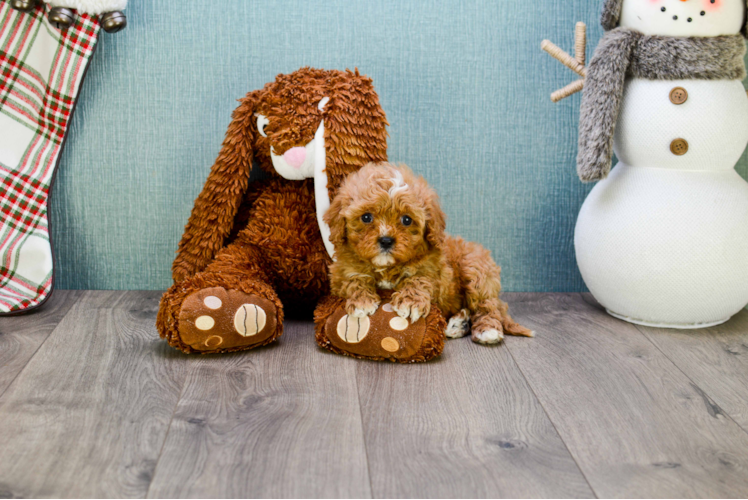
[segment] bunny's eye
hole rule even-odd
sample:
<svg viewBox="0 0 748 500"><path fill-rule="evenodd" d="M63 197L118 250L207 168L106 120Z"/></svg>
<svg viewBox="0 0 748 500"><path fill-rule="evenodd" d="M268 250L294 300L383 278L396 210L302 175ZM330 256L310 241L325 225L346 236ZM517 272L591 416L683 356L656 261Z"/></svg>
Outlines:
<svg viewBox="0 0 748 500"><path fill-rule="evenodd" d="M361 220L366 224L371 224L369 223L373 222L373 215L369 213L368 213L361 215Z"/></svg>
<svg viewBox="0 0 748 500"><path fill-rule="evenodd" d="M267 137L267 134L265 132L265 127L269 124L269 120L263 115L259 114L256 114L257 120L257 127L259 134L263 137Z"/></svg>
<svg viewBox="0 0 748 500"><path fill-rule="evenodd" d="M401 222L405 227L412 225L413 221L412 218L406 215L401 218Z"/></svg>

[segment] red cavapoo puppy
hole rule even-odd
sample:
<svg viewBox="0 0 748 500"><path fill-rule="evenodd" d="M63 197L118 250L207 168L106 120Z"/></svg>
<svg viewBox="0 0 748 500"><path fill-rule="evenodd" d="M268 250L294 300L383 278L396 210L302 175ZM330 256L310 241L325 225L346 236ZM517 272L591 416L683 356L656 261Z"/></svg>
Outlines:
<svg viewBox="0 0 748 500"><path fill-rule="evenodd" d="M439 205L438 196L422 177L416 177L408 167L382 163L371 163L347 177L323 219L329 224L336 258L330 269L332 293L347 300L346 312L353 317L372 315L377 311L380 301L377 289L393 290L391 305L397 314L414 322L428 314L432 303L437 304L449 322L446 335L451 338L462 337L471 331L473 341L484 344L499 344L505 334L533 336L533 332L515 323L508 313L508 305L500 299L500 268L492 259L489 251L479 245L445 234L445 217Z"/></svg>

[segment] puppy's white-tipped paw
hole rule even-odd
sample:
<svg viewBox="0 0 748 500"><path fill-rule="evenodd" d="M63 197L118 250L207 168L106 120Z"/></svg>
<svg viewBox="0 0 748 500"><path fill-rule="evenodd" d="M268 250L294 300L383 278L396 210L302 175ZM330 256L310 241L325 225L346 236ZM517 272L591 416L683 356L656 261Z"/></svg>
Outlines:
<svg viewBox="0 0 748 500"><path fill-rule="evenodd" d="M414 323L420 319L428 316L431 311L431 308L427 307L412 306L410 309L410 323Z"/></svg>
<svg viewBox="0 0 748 500"><path fill-rule="evenodd" d="M346 310L351 317L358 318L362 318L370 316L374 314L378 309L379 303L374 301L363 303L352 303L349 301L347 305Z"/></svg>
<svg viewBox="0 0 748 500"><path fill-rule="evenodd" d="M477 332L473 331L472 336L473 341L480 344L487 345L497 344L501 342L504 338L503 333L495 329L484 330L486 331Z"/></svg>
<svg viewBox="0 0 748 500"><path fill-rule="evenodd" d="M419 319L428 315L430 311L430 303L423 301L402 300L398 302L396 306L393 302L393 311L399 316L404 319L409 319L413 323L417 322Z"/></svg>
<svg viewBox="0 0 748 500"><path fill-rule="evenodd" d="M403 304L396 307L393 306L393 311L400 317L404 319L408 319L411 313L411 309L409 305Z"/></svg>
<svg viewBox="0 0 748 500"><path fill-rule="evenodd" d="M362 318L368 316L366 312L362 309L358 308L356 308L350 316L356 318Z"/></svg>
<svg viewBox="0 0 748 500"><path fill-rule="evenodd" d="M350 316L357 318L362 318L367 317L372 315L376 312L377 308L375 307L373 308L356 308L352 314Z"/></svg>
<svg viewBox="0 0 748 500"><path fill-rule="evenodd" d="M447 338L454 339L464 337L469 331L469 321L465 318L461 316L453 316L449 321L447 328L445 333Z"/></svg>

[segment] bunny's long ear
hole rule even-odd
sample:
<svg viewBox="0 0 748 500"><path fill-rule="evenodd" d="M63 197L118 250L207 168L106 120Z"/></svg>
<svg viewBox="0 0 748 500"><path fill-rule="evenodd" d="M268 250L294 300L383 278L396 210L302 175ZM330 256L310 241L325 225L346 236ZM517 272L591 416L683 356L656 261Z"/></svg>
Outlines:
<svg viewBox="0 0 748 500"><path fill-rule="evenodd" d="M172 266L173 277L175 284L204 269L214 258L217 252L222 248L234 225L234 221L247 189L253 161L253 147L256 128L255 108L259 100L259 91L253 91L241 100L234 112L221 151L195 204L179 245L178 254Z"/></svg>
<svg viewBox="0 0 748 500"><path fill-rule="evenodd" d="M371 78L359 74L358 70L354 71L333 71L329 78L330 82L325 92L331 99L325 107L324 123L325 127L326 168L329 194L332 199L347 176L370 162L387 162L387 118L381 106Z"/></svg>

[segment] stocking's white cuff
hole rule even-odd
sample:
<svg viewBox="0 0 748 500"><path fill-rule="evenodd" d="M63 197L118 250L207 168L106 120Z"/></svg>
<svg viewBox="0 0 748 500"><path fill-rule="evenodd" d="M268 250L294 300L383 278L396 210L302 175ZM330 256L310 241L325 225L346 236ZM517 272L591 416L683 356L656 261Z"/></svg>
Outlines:
<svg viewBox="0 0 748 500"><path fill-rule="evenodd" d="M74 9L78 12L87 14L96 15L114 11L121 11L125 9L127 5L127 0L45 0L51 7L64 7Z"/></svg>

